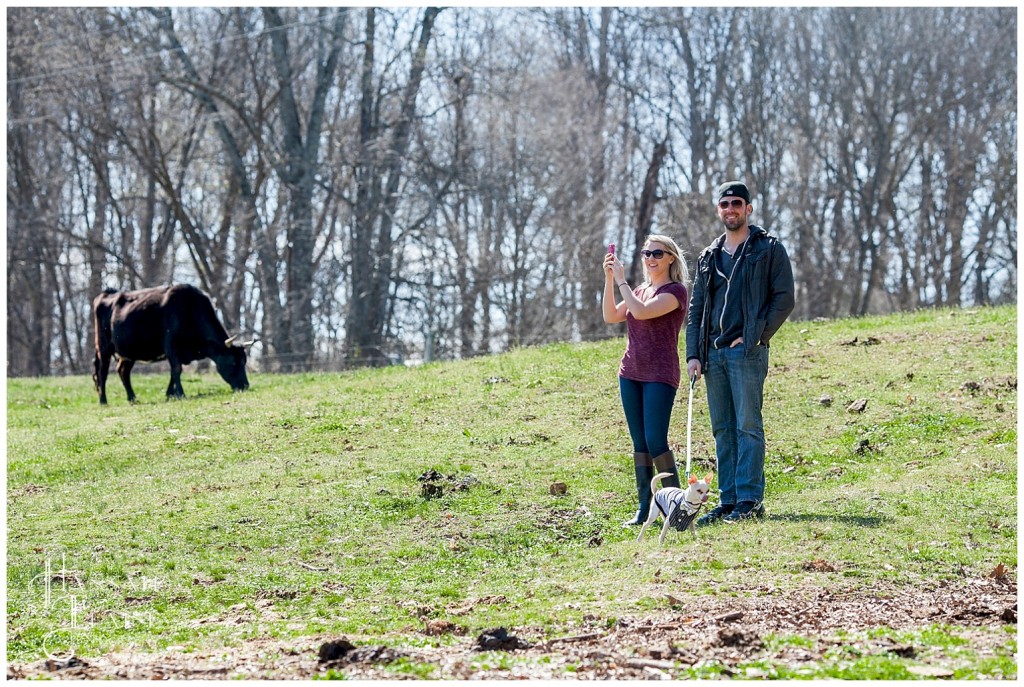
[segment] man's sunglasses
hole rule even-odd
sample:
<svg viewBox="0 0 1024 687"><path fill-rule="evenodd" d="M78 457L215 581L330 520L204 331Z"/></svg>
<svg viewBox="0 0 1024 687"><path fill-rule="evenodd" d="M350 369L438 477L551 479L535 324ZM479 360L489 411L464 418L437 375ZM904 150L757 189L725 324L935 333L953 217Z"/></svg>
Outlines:
<svg viewBox="0 0 1024 687"><path fill-rule="evenodd" d="M736 208L740 208L745 205L745 201L741 199L734 199L730 201L724 200L719 201L718 207L722 209L726 209L730 207Z"/></svg>
<svg viewBox="0 0 1024 687"><path fill-rule="evenodd" d="M653 250L645 250L647 249L641 251L641 255L645 258L653 258L657 260L662 259L666 255L666 251L659 249Z"/></svg>

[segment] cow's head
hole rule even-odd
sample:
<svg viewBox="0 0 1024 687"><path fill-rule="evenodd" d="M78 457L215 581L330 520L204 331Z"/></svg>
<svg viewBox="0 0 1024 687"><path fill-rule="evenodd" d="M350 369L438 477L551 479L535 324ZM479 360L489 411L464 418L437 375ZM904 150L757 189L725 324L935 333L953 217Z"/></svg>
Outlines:
<svg viewBox="0 0 1024 687"><path fill-rule="evenodd" d="M234 390L241 391L250 388L246 373L247 349L245 345L232 345L233 337L226 341L225 349L221 352L212 356L219 374Z"/></svg>

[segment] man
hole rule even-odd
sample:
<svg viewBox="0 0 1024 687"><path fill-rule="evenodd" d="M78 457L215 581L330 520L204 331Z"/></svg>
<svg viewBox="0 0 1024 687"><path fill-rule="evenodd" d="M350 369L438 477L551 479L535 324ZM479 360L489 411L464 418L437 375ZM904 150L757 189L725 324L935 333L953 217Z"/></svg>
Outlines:
<svg viewBox="0 0 1024 687"><path fill-rule="evenodd" d="M779 240L748 220L753 210L746 184L730 180L717 188L717 211L726 231L698 255L687 321L686 336L687 369L691 380L706 376L707 399L717 455L720 504L699 520L697 525L708 525L721 521L732 523L763 517L765 439L762 416L763 388L768 369L768 342L794 309L794 285L790 258Z"/></svg>

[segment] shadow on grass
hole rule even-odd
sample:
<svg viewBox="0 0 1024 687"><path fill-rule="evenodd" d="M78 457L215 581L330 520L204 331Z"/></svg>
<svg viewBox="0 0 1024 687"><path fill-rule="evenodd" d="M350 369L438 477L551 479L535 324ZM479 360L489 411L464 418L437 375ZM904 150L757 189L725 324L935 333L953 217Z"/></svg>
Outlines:
<svg viewBox="0 0 1024 687"><path fill-rule="evenodd" d="M191 399L222 397L226 400L233 399L235 394L243 394L247 391L236 392L225 385L224 389L214 388L190 390L184 397L179 399L171 397L166 397L159 399L173 402L186 402Z"/></svg>
<svg viewBox="0 0 1024 687"><path fill-rule="evenodd" d="M804 513L768 513L765 517L765 521L784 522L807 522L836 523L860 527L879 527L892 522L892 518L875 516L863 516L828 514Z"/></svg>

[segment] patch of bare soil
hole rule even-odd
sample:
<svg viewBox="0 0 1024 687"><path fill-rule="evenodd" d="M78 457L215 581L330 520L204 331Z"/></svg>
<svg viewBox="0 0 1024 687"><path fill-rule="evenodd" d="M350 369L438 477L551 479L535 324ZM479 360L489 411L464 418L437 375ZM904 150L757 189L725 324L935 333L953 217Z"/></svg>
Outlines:
<svg viewBox="0 0 1024 687"><path fill-rule="evenodd" d="M768 587L753 587L728 597L665 595L667 610L640 617L621 617L610 629L602 618L587 616L587 625L571 636L544 639L536 628L492 628L474 636L452 633L449 646L404 648L400 638L390 637L388 647L359 638L313 637L293 641L255 640L239 646L192 653L115 653L98 657L64 657L8 667L7 679L46 677L70 679L307 679L333 671L352 679L386 679L428 677L444 679L576 678L581 679L653 679L674 677L687 668L709 663L725 666L724 676L758 677L732 668L756 660L797 668L819 662L830 648L848 643L837 639L838 631L853 633L874 628L908 630L938 624L952 625L978 656L990 655L1008 641L1005 633L992 631L994 626L1017 623L1017 585L1006 577L950 584L860 592L838 592L816 587L784 592ZM949 676L956 662L934 646L918 647L884 638L859 640L860 655L888 654L915 659L930 676ZM769 649L765 639L770 635L797 635L810 640L809 645ZM408 665L432 666L434 671L409 673Z"/></svg>

